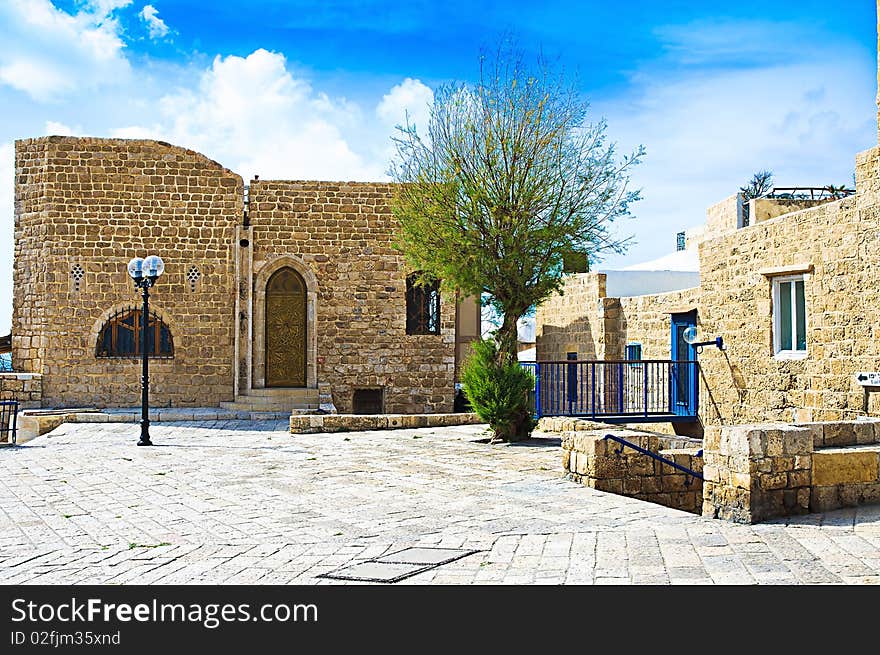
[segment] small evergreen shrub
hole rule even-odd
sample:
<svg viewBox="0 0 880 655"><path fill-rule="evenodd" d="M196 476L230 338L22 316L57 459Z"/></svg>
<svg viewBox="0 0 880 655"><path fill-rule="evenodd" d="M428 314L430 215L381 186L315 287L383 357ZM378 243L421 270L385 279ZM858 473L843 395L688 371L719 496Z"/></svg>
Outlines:
<svg viewBox="0 0 880 655"><path fill-rule="evenodd" d="M473 351L463 367L462 380L467 398L473 409L483 421L487 422L494 434L494 438L505 441L516 441L528 438L535 424L530 407L529 393L534 389L534 378L531 372L521 367L517 361L506 362L500 361L497 343L491 339L483 339L473 342Z"/></svg>

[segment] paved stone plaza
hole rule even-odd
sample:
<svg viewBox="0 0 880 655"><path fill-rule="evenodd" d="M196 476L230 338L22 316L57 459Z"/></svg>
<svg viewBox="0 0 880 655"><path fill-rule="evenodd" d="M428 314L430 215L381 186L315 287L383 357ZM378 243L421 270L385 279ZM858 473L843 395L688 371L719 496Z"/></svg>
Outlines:
<svg viewBox="0 0 880 655"><path fill-rule="evenodd" d="M156 448L136 448L139 426L130 424L67 424L18 448L0 448L0 584L135 583L158 584L191 583L335 583L318 575L411 546L428 546L482 551L401 581L397 584L452 583L573 584L880 583L880 505L747 526L713 520L576 485L562 477L559 442L538 439L521 445L486 445L482 426L291 436L284 421L155 423L151 430Z"/></svg>

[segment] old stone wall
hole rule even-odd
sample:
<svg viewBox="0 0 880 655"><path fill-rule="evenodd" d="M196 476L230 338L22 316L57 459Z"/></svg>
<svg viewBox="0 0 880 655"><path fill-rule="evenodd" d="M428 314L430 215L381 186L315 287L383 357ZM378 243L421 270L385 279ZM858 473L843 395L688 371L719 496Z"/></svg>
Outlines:
<svg viewBox="0 0 880 655"><path fill-rule="evenodd" d="M294 414L290 417L289 426L291 434L300 434L338 432L360 432L374 430L408 429L430 427L441 427L479 424L483 421L474 413L444 413L440 414L391 414L369 415L338 414L334 415L300 415Z"/></svg>
<svg viewBox="0 0 880 655"><path fill-rule="evenodd" d="M726 353L707 348L701 357L702 367L720 411L719 422L734 423L852 419L869 409L865 390L855 382L854 373L880 369L880 209L876 196L877 149L858 158L856 196L757 224L700 244L702 287L699 317L706 334L724 336ZM772 280L777 275L806 273L807 354L798 360L774 355L772 339Z"/></svg>
<svg viewBox="0 0 880 655"><path fill-rule="evenodd" d="M786 214L820 205L830 201L828 200L789 199L783 198L756 198L749 201L749 215L751 223L756 223L771 219Z"/></svg>
<svg viewBox="0 0 880 655"><path fill-rule="evenodd" d="M755 523L769 518L824 511L880 501L880 419L843 422L821 422L798 425L772 424L713 426L706 430L704 441L704 478L703 515L746 523Z"/></svg>
<svg viewBox="0 0 880 655"><path fill-rule="evenodd" d="M137 405L140 399L140 361L135 358L96 358L96 341L104 320L121 306L139 306L140 300L125 269L130 258L155 253L163 257L167 269L151 293L151 305L172 330L175 357L151 361L151 400L156 406L213 405L232 398L232 345L234 265L230 246L244 206L242 178L196 152L155 141L61 137L46 137L16 141L15 255L13 313L13 358L20 370L42 374L42 403L49 406L92 405ZM200 275L194 287L186 276L194 266Z"/></svg>
<svg viewBox="0 0 880 655"><path fill-rule="evenodd" d="M561 440L563 470L569 479L598 490L627 496L699 514L702 506L702 480L636 450L606 438L609 433L699 474L703 470L702 458L698 453L699 442L596 423L580 419L542 418L538 429L545 433L558 434Z"/></svg>
<svg viewBox="0 0 880 655"><path fill-rule="evenodd" d="M760 425L714 426L707 429L704 436L704 483L703 516L745 523L755 523L769 518L809 512L813 442L809 428L780 424Z"/></svg>
<svg viewBox="0 0 880 655"><path fill-rule="evenodd" d="M392 184L267 181L257 180L249 186L253 279L262 280L261 271L285 256L292 256L312 272L317 286L314 316L316 336L317 379L331 383L334 403L341 414L351 412L353 391L357 388L384 388L384 411L390 413L448 412L452 410L455 363L455 294L443 294L441 301L441 329L439 335L406 335L406 271L402 255L391 246L395 222L389 205L394 189ZM255 387L260 385L260 372L256 366L253 372ZM253 347L257 352L262 344L256 339Z"/></svg>
<svg viewBox="0 0 880 655"><path fill-rule="evenodd" d="M20 409L41 407L42 393L42 376L34 373L0 373L0 400L18 400Z"/></svg>
<svg viewBox="0 0 880 655"><path fill-rule="evenodd" d="M566 350L580 349L587 358L621 358L628 342L643 343L642 358L668 358L671 344L670 314L696 309L701 341L723 336L725 351L709 347L700 353L700 418L704 424L844 420L863 415L880 415L880 389L862 388L855 380L856 371L880 371L880 147L856 157L857 195L735 229L735 197L712 208L706 238L700 243L701 287L665 294L616 299L599 296L595 277L573 276L565 281L564 294L550 299L538 310L538 359L563 357ZM779 356L774 353L772 287L775 276L805 273L807 348L805 356Z"/></svg>
<svg viewBox="0 0 880 655"><path fill-rule="evenodd" d="M699 306L700 288L694 288L652 295L611 298L605 297L605 274L589 273L566 276L561 294L554 295L538 307L536 319L537 327L537 361L564 360L568 352L578 352L579 359L624 359L626 344L633 342L642 343L642 358L647 359L668 359L670 355L671 313L691 311Z"/></svg>
<svg viewBox="0 0 880 655"><path fill-rule="evenodd" d="M743 203L741 194L736 194L708 208L706 212L706 225L704 238L712 238L717 235L736 230L741 225L743 209Z"/></svg>
<svg viewBox="0 0 880 655"><path fill-rule="evenodd" d="M607 342L616 344L612 351L619 352L622 359L625 344L636 342L642 344L642 359L668 359L671 355L671 314L688 312L698 308L700 301L700 287L660 294L620 298L621 319L614 334L606 336Z"/></svg>
<svg viewBox="0 0 880 655"><path fill-rule="evenodd" d="M538 361L550 361L565 360L568 352L577 352L580 360L602 359L606 358L605 327L607 322L616 321L615 299L606 299L606 275L599 273L580 273L566 276L562 293L552 296L536 308L536 357ZM607 317L606 304L612 315Z"/></svg>
<svg viewBox="0 0 880 655"><path fill-rule="evenodd" d="M880 420L873 419L853 422L820 422L804 424L811 432L813 439L812 472L810 506L811 511L826 511L843 507L880 502Z"/></svg>

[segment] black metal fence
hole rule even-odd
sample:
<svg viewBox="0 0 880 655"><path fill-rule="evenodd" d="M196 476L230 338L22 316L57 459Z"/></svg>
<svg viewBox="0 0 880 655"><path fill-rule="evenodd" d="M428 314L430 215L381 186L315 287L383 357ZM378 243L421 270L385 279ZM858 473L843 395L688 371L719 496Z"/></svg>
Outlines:
<svg viewBox="0 0 880 655"><path fill-rule="evenodd" d="M2 400L0 403L0 443L8 443L15 444L17 431L17 417L19 402L12 400Z"/></svg>
<svg viewBox="0 0 880 655"><path fill-rule="evenodd" d="M639 420L695 420L698 408L697 376L697 361L651 360L585 361L561 361L521 363L535 375L534 408L536 416L568 416L589 417L612 422L635 422Z"/></svg>

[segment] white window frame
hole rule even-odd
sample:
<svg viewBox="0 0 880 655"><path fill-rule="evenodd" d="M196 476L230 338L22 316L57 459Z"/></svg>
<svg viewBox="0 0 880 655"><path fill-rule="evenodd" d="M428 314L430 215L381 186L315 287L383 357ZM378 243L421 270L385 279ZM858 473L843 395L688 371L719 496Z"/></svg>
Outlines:
<svg viewBox="0 0 880 655"><path fill-rule="evenodd" d="M807 284L809 276L805 274L777 276L772 277L772 324L774 357L780 359L802 359L808 357L809 347L807 336L809 332L809 313L807 309ZM795 283L799 281L804 282L804 315L806 348L804 350L792 349L783 350L781 344L781 283L791 282L791 324L792 336L791 343L796 348L797 343L796 332L798 308L796 302Z"/></svg>

